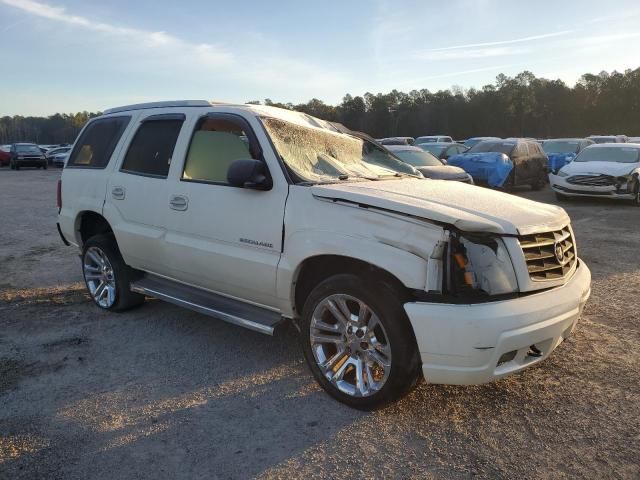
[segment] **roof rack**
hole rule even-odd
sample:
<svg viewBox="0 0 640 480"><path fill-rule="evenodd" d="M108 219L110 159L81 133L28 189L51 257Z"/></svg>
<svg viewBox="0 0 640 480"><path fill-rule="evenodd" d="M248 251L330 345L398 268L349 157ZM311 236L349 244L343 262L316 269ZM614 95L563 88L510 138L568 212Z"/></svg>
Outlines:
<svg viewBox="0 0 640 480"><path fill-rule="evenodd" d="M142 103L123 106L107 109L102 114L110 114L134 110L158 108L175 107L207 107L211 106L211 102L204 100L180 100L176 101L165 101Z"/></svg>

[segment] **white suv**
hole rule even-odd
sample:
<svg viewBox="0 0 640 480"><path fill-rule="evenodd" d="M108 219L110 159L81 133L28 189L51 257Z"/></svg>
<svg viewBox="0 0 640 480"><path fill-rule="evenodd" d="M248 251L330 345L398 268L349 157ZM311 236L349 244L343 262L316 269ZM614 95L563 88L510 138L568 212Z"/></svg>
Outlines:
<svg viewBox="0 0 640 480"><path fill-rule="evenodd" d="M427 179L363 135L338 132L336 125L297 112L261 106L217 104L201 101L181 101L136 105L108 110L84 126L63 171L59 194L59 230L64 241L80 248L85 282L98 307L118 311L141 304L147 294L269 335L287 320L296 326L307 362L320 385L337 399L356 408L371 409L399 398L415 384L421 374L431 383L474 384L498 379L543 360L572 332L590 292L590 271L579 259L569 219L564 209L461 183Z"/></svg>

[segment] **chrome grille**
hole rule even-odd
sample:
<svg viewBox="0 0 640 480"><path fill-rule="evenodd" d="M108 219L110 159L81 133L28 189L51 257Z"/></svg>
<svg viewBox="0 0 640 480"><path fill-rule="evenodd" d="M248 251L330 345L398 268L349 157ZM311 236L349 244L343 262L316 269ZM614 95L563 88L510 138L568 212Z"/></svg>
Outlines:
<svg viewBox="0 0 640 480"><path fill-rule="evenodd" d="M566 181L571 184L577 185L596 186L610 186L616 184L616 178L612 176L603 174L601 175L576 175L568 177Z"/></svg>
<svg viewBox="0 0 640 480"><path fill-rule="evenodd" d="M568 226L560 230L520 236L519 241L523 252L531 280L554 280L562 278L571 271L577 260L574 239Z"/></svg>

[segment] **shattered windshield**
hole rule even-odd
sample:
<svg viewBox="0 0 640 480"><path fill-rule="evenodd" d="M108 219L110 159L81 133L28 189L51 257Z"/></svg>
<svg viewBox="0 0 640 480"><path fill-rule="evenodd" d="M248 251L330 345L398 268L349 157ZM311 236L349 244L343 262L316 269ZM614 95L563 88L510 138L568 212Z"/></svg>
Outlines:
<svg viewBox="0 0 640 480"><path fill-rule="evenodd" d="M577 153L579 148L579 141L545 141L543 144L543 149L547 154L552 153L559 153L564 154L573 153Z"/></svg>
<svg viewBox="0 0 640 480"><path fill-rule="evenodd" d="M397 176L401 174L419 175L415 169L400 160L384 149L367 140L325 129L305 127L275 118L265 117L263 123L277 151L287 166L304 182L330 182L360 179L377 180L381 178Z"/></svg>

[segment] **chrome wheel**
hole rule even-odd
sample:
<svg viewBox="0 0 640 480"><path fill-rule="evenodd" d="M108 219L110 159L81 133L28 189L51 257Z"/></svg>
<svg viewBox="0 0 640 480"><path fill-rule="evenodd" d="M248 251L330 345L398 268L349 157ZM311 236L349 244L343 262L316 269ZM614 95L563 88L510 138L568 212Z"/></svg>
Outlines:
<svg viewBox="0 0 640 480"><path fill-rule="evenodd" d="M391 366L391 350L387 334L376 313L367 305L357 298L344 294L333 294L323 299L314 309L310 324L310 336L311 348L315 361L323 376L341 392L354 397L365 397L373 395L381 389L389 377Z"/></svg>
<svg viewBox="0 0 640 480"><path fill-rule="evenodd" d="M116 281L113 268L107 256L100 248L94 246L87 249L84 256L83 269L84 278L90 293L97 304L104 308L110 308L115 303L116 289Z"/></svg>

